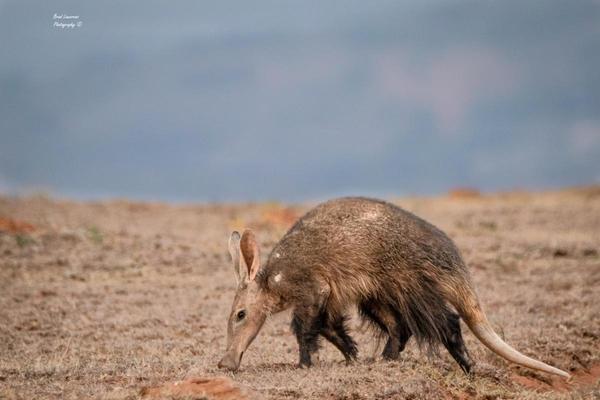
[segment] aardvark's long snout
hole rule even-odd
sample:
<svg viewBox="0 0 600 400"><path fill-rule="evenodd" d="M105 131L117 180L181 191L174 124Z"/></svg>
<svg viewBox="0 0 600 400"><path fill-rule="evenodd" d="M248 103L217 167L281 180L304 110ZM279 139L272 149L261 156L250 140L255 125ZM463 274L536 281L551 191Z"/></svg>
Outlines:
<svg viewBox="0 0 600 400"><path fill-rule="evenodd" d="M241 362L241 357L242 359L243 352L238 355L233 352L228 351L219 362L218 365L219 368L224 368L231 371L234 371L238 369Z"/></svg>

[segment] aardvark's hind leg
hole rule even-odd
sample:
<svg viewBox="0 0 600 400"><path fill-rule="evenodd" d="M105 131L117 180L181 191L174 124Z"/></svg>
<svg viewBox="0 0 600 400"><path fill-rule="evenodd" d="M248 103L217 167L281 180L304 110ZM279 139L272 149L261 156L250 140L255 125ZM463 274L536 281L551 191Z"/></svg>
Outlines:
<svg viewBox="0 0 600 400"><path fill-rule="evenodd" d="M445 335L442 341L448 351L467 375L470 372L472 365L468 352L465 346L460 327L460 317L454 313L448 315Z"/></svg>
<svg viewBox="0 0 600 400"><path fill-rule="evenodd" d="M404 319L400 313L395 311L390 307L379 303L373 300L368 300L363 302L359 306L359 310L362 315L369 320L382 331L388 335L388 339L382 354L385 359L394 360L399 358L400 354L404 349L407 342L411 335L411 333Z"/></svg>
<svg viewBox="0 0 600 400"><path fill-rule="evenodd" d="M344 356L347 364L356 359L358 351L355 341L350 336L347 332L347 329L345 325L346 319L344 316L340 316L328 314L325 318L325 323L321 331L322 336L332 343Z"/></svg>

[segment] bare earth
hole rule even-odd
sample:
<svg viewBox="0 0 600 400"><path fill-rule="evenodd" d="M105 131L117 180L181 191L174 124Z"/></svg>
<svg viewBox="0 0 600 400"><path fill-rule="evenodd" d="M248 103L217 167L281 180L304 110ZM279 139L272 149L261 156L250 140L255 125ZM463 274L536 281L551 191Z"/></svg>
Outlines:
<svg viewBox="0 0 600 400"><path fill-rule="evenodd" d="M464 326L467 346L477 364L471 377L465 376L444 350L437 356L423 353L410 341L400 362L384 362L379 356L378 341L355 320L353 333L360 347L359 361L349 367L342 363L343 358L331 345L323 343L314 369L296 369L297 346L289 328L289 313L274 316L245 354L240 372L231 375L215 368L225 346L225 327L234 290L234 278L227 251L229 231L251 226L259 236L265 256L294 220L311 206L270 203L234 205L174 205L120 201L85 203L50 199L43 196L20 198L0 197L0 399L73 398L135 399L156 392L165 398L213 398L211 394L160 391L164 383L185 380L192 386L213 385L210 377L227 376L241 390L266 399L409 399L600 398L600 188L581 188L548 193L516 193L482 196L468 190L437 198L409 198L393 200L440 227L454 239L470 267L480 298L494 327L504 339L525 353L575 374L572 383L510 365L483 347Z"/></svg>

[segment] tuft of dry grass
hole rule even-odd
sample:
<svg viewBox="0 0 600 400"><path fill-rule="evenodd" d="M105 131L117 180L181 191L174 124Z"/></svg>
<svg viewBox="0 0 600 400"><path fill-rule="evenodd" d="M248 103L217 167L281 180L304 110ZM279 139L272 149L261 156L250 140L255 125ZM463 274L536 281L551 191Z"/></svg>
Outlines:
<svg viewBox="0 0 600 400"><path fill-rule="evenodd" d="M224 376L215 366L225 346L225 324L235 286L226 246L231 224L256 228L265 255L295 219L309 208L274 203L235 205L170 205L158 203L133 203L126 200L84 203L38 197L25 198L0 197L0 221L12 221L28 230L0 229L0 399L61 399L102 398L118 400L140 398L140 389L199 376ZM341 356L330 344L323 344L314 369L296 369L297 346L289 328L289 313L273 316L247 353L238 374L225 374L237 384L255 390L262 399L320 398L325 399L588 399L600 397L600 290L600 197L596 188L547 193L505 193L498 195L396 199L397 203L438 225L456 241L472 271L473 279L489 318L501 336L526 354L575 373L572 384L507 364L482 346L464 326L467 346L477 363L473 376L465 376L447 354L436 357L421 354L411 341L399 362L384 362L378 355L376 339L355 320L351 324L361 352L358 363L346 367Z"/></svg>

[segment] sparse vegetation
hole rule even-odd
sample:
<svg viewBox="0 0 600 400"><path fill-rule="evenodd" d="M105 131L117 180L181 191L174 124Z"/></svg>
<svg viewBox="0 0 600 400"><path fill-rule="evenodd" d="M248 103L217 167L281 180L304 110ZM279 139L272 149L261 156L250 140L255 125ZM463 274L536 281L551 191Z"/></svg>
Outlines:
<svg viewBox="0 0 600 400"><path fill-rule="evenodd" d="M98 227L94 226L92 226L87 229L88 236L93 243L98 244L102 244L103 240L103 236Z"/></svg>
<svg viewBox="0 0 600 400"><path fill-rule="evenodd" d="M29 235L25 234L16 234L15 236L15 240L18 247L22 248L34 243L34 240Z"/></svg>

